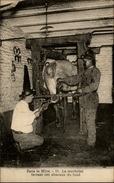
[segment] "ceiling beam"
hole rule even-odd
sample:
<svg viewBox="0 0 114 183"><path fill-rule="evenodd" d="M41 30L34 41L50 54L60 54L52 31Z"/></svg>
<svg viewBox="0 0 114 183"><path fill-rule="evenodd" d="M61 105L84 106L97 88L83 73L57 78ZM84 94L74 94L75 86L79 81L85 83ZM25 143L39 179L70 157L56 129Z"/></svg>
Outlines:
<svg viewBox="0 0 114 183"><path fill-rule="evenodd" d="M48 22L48 26L49 25L53 26L53 28L57 26L61 26L61 24L64 24L65 25L73 23L74 24L79 22L80 23L87 24L91 24L92 21L94 24L98 22L102 22L100 21L104 22L113 20L112 21L113 23L114 17L112 14L110 17L106 17L100 18L101 17L97 18L89 18L87 19L83 18L85 19L73 20L63 20L62 22L62 20L58 22ZM21 23L21 25L19 21L18 23L17 21L16 26L13 22L13 26L14 24L16 27L20 27L23 31L28 32L28 33L34 30L34 33L36 29L40 30L44 25L45 27L45 24L42 20L42 23L34 22L26 24L24 23L24 19ZM11 25L12 23L12 22L10 19ZM28 30L28 26L29 28L31 30Z"/></svg>
<svg viewBox="0 0 114 183"><path fill-rule="evenodd" d="M58 52L56 51L50 50L46 50L46 57L49 58L57 60L65 60L66 59L66 55Z"/></svg>
<svg viewBox="0 0 114 183"><path fill-rule="evenodd" d="M91 7L86 7L84 6L83 8L83 6L79 8L76 7L72 8L62 8L58 9L56 6L56 9L52 10L54 9L49 9L50 7L48 9L48 15L56 14L65 13L74 13L72 12L76 13L75 12L81 13L83 10L86 14L87 11L95 11L102 10L100 11L107 9L107 10L114 7L112 7L112 4L111 4L107 5L102 5L98 6L98 5ZM2 15L3 18L5 19L10 18L14 19L15 18L19 18L35 16L45 15L46 13L45 8L40 8L40 9L39 11L39 7L35 8L37 7L33 8L34 9L30 11L30 9L21 10L18 12L19 11L15 12L12 16L12 11L4 12Z"/></svg>
<svg viewBox="0 0 114 183"><path fill-rule="evenodd" d="M114 28L114 26L112 25L108 25L107 27L104 25L100 25L102 26L98 26L94 27L94 26L82 28L78 27L78 28L64 29L57 29L53 30L52 28L52 30L48 30L49 35L47 36L51 36L54 37L50 34L58 33L61 32L59 33L70 31L68 32L75 31L76 34L77 32L77 31L82 33L83 32L87 30L89 32L94 32L92 31L96 32L98 30L99 31L103 29L103 28L106 29L111 29L112 32ZM34 31L28 32L22 31L25 32L27 35L27 33L33 35L31 34L35 34L44 35L45 38L46 32L47 31Z"/></svg>
<svg viewBox="0 0 114 183"><path fill-rule="evenodd" d="M60 45L67 46L76 46L77 44L77 42L84 42L89 43L91 38L91 34L84 34L82 35L67 36L53 37L42 38L32 39L27 39L26 42L26 47L30 49L32 45L36 44L34 45L38 46L37 45L48 47L49 46L55 46L56 48L57 44L59 47Z"/></svg>

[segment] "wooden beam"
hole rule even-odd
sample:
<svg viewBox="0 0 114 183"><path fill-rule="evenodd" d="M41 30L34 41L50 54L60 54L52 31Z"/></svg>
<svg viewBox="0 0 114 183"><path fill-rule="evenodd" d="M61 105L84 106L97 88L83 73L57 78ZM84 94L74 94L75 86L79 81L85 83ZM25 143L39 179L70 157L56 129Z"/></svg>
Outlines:
<svg viewBox="0 0 114 183"><path fill-rule="evenodd" d="M54 46L64 44L64 46L71 46L75 45L76 47L77 43L78 42L83 41L87 42L90 41L91 37L91 34L85 34L81 35L67 36L62 37L64 36L57 37L55 37L49 38L50 37L45 38L31 39L27 39L26 42L26 47L30 49L33 43L37 45L36 46L38 45L45 46Z"/></svg>
<svg viewBox="0 0 114 183"><path fill-rule="evenodd" d="M90 45L90 47L100 47L104 45L113 45L114 43L114 32L106 34L95 35L97 34L93 35L95 34L93 34Z"/></svg>
<svg viewBox="0 0 114 183"><path fill-rule="evenodd" d="M71 6L67 4L67 7L65 2L62 7L61 4L60 4L53 6L49 6L48 9L48 14L59 13L65 13L77 11L85 11L102 9L107 8L105 9L112 7L113 5L113 1L112 3L110 2L111 3L106 2L106 3L104 2L99 4L99 1L98 3L94 2L90 3L90 1L87 6L86 2L84 5L81 5L81 1L79 5L76 1L75 4L71 4L70 2L68 3L72 5ZM36 7L37 6L30 8L22 9L18 11L13 14L12 15L12 11L7 12L2 15L4 19L5 18L15 18L24 17L40 15L45 15L45 8L43 7L38 7L40 6Z"/></svg>
<svg viewBox="0 0 114 183"><path fill-rule="evenodd" d="M44 55L45 53L45 57L48 58L54 59L57 60L65 60L66 59L66 55L61 52L59 52L53 49L54 48L48 49L50 48L47 49L43 47L42 48L40 44L40 46L41 54Z"/></svg>
<svg viewBox="0 0 114 183"><path fill-rule="evenodd" d="M84 43L85 42L81 41L77 43L77 48L78 58L79 60L82 56L83 55L85 54L86 50L86 48L84 48ZM78 63L79 70L80 72L80 65Z"/></svg>
<svg viewBox="0 0 114 183"><path fill-rule="evenodd" d="M39 97L40 93L40 83L39 85L40 76L41 70L40 72L41 60L41 51L40 46L37 46L37 48L34 44L31 46L32 60L32 68L33 78L32 76L33 80L33 87L36 91L36 95L38 95ZM37 118L37 124L38 132L41 133L43 122L42 123L43 119L42 121L42 116L41 114L39 118ZM39 99L35 99L34 102L34 109L39 108L40 104L41 106L41 101Z"/></svg>
<svg viewBox="0 0 114 183"><path fill-rule="evenodd" d="M55 51L51 50L47 50L46 53L46 57L49 58L57 60L65 60L66 59L66 55L61 53L59 53Z"/></svg>
<svg viewBox="0 0 114 183"><path fill-rule="evenodd" d="M60 36L60 35L64 36L70 34L68 35L83 34L97 32L96 34L108 34L106 33L100 33L101 30L105 30L110 29L110 31L113 31L114 27L113 25L110 25L106 27L106 25L102 25L104 26L94 27L78 28L71 29L55 30L49 30L48 33L48 37L53 37ZM44 32L33 32L25 33L31 35L34 39L34 37L38 38L43 37L41 38L46 37L46 31L42 31Z"/></svg>
<svg viewBox="0 0 114 183"><path fill-rule="evenodd" d="M92 21L109 18L113 18L113 8L109 8L111 9L103 9L102 11L100 10L95 10L93 13L92 10L89 12L88 11L86 12L82 11L79 15L79 12L68 13L64 13L58 14L55 13L51 15L48 15L48 25L53 25L53 26L57 24L68 23L72 22L77 22L90 21L88 20ZM12 18L8 19L12 25L19 27L23 27L23 28L27 26L44 26L45 22L46 15L38 15L36 16L29 16L21 18L22 17L16 18ZM107 13L106 14L103 12L107 11ZM98 12L101 11L100 13ZM58 20L57 18L58 16Z"/></svg>
<svg viewBox="0 0 114 183"><path fill-rule="evenodd" d="M107 26L109 27L104 26L102 27L91 28L87 29L89 28L84 29L80 29L74 30L76 29L71 30L59 31L51 32L49 31L48 37L58 37L62 36L60 37L65 36L69 36L83 34L88 34L88 33L92 34L94 31L97 32L97 35L101 34L100 35L102 34L98 32L102 31L100 30L108 30L106 29L113 31L114 27L114 26ZM27 35L31 36L31 39L44 38L46 38L46 34L44 33L40 34L42 33L34 33L32 34L32 33Z"/></svg>
<svg viewBox="0 0 114 183"><path fill-rule="evenodd" d="M39 85L39 72L40 74L39 69L39 64L41 60L41 53L40 46L34 46L34 43L31 47L31 52L32 56L31 54L32 58L32 69L33 73L32 71L33 78L32 76L33 80L33 87L36 91L36 93L38 96L40 92Z"/></svg>
<svg viewBox="0 0 114 183"><path fill-rule="evenodd" d="M51 24L52 28L49 29L49 33L64 31L80 30L90 29L103 28L101 27L105 28L104 27L114 26L113 21L114 23L114 18L102 18L104 19L93 20L95 19L91 20L84 21L74 22L72 21L68 23L67 22L63 23ZM45 33L45 29L43 30L40 29L44 26L31 26L29 27L24 27L20 28L24 31L23 32L30 34L37 33L41 34Z"/></svg>
<svg viewBox="0 0 114 183"><path fill-rule="evenodd" d="M67 49L62 52L66 55L76 55L77 54L76 47L75 49L69 50Z"/></svg>

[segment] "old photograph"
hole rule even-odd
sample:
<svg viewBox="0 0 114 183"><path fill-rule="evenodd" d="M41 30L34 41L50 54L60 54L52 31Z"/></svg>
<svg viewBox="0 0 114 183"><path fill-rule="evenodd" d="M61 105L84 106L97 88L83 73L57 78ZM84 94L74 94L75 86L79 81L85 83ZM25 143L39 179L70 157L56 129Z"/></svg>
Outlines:
<svg viewBox="0 0 114 183"><path fill-rule="evenodd" d="M113 51L114 47L114 0L1 0L0 9L0 105L0 139L1 145L0 156L1 182L98 182L114 182L113 170L114 166L114 103L113 105L114 97L114 55Z"/></svg>

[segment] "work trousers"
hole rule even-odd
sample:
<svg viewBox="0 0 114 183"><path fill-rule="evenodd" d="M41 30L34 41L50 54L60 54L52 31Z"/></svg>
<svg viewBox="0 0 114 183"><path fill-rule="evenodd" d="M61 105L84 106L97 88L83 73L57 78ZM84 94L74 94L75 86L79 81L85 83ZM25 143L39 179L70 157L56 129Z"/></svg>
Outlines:
<svg viewBox="0 0 114 183"><path fill-rule="evenodd" d="M40 136L36 134L35 133L36 128L35 127L37 123L36 120L34 120L33 125L33 130L34 128L33 132L29 133L22 133L18 134L14 132L11 133L13 133L13 137L16 142L18 142L22 150L23 149L27 149L42 145L44 141L43 137Z"/></svg>
<svg viewBox="0 0 114 183"><path fill-rule="evenodd" d="M17 134L13 132L13 137L16 142L18 142L22 150L23 149L27 149L42 145L44 140L43 137L40 136L33 133L29 133Z"/></svg>
<svg viewBox="0 0 114 183"><path fill-rule="evenodd" d="M87 108L85 108L83 112L84 112L84 121L85 125L84 123L85 128L85 132L87 132L87 144L93 146L95 145L96 139L96 121L95 123L96 117L96 113L97 109Z"/></svg>

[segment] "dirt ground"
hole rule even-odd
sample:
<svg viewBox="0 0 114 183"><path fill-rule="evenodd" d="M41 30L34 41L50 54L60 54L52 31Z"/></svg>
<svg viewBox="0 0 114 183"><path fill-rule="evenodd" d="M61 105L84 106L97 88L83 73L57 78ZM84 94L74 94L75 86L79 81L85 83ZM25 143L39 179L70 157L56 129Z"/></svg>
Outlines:
<svg viewBox="0 0 114 183"><path fill-rule="evenodd" d="M45 141L44 145L35 151L30 154L26 153L22 155L21 156L17 154L16 149L9 144L7 147L7 154L4 150L2 157L2 166L5 167L78 167L76 166L81 167L81 166L86 167L96 167L100 166L102 167L113 166L114 164L114 148L112 143L113 139L113 135L108 135L111 133L106 133L107 129L107 127L105 123L98 125L97 126L97 139L96 146L95 148L91 150L87 149L86 140L86 135L80 135L79 132L79 118L75 119L74 120L71 116L67 116L66 123L66 131L63 133L62 129L56 127L55 122L53 122L45 126L43 130L43 135L46 141Z"/></svg>

